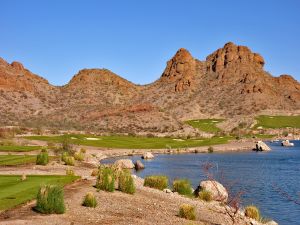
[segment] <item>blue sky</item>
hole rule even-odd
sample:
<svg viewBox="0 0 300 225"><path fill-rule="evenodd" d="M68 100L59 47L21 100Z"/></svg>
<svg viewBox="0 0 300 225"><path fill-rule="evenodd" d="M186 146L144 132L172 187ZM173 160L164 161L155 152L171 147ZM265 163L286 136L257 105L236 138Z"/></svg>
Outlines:
<svg viewBox="0 0 300 225"><path fill-rule="evenodd" d="M25 67L49 80L51 84L60 85L67 83L78 70L85 68L106 68L135 83L142 84L149 83L159 78L165 67L166 63L175 53L181 47L188 49L194 57L203 60L209 54L229 41L250 47L254 52L258 52L264 57L266 62L265 69L276 76L283 74L292 74L299 82L300 78L300 0L254 0L250 1L226 0L204 1L180 0L118 0L102 1L80 0L0 0L0 56L9 62L16 60L22 62Z"/></svg>

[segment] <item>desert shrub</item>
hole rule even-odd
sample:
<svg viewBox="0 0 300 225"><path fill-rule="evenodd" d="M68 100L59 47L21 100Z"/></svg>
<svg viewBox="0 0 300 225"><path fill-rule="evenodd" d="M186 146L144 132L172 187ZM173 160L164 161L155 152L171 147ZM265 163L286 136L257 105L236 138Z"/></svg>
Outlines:
<svg viewBox="0 0 300 225"><path fill-rule="evenodd" d="M88 192L85 196L83 201L82 204L82 205L86 207L90 207L95 208L97 206L97 202L96 198L92 192Z"/></svg>
<svg viewBox="0 0 300 225"><path fill-rule="evenodd" d="M48 153L46 149L42 149L42 151L37 155L36 162L37 165L47 165L49 161L49 157Z"/></svg>
<svg viewBox="0 0 300 225"><path fill-rule="evenodd" d="M75 152L75 151L72 144L71 144L70 140L66 137L64 137L61 143L61 149L63 152L67 152L69 155L73 156Z"/></svg>
<svg viewBox="0 0 300 225"><path fill-rule="evenodd" d="M130 171L126 170L124 170L120 173L119 178L118 189L122 192L130 194L134 194L136 190L135 187L134 181L131 175Z"/></svg>
<svg viewBox="0 0 300 225"><path fill-rule="evenodd" d="M162 190L168 187L168 178L165 176L157 175L155 176L149 176L145 177L144 184L144 186L146 186L157 189Z"/></svg>
<svg viewBox="0 0 300 225"><path fill-rule="evenodd" d="M254 205L250 205L246 207L245 210L245 214L246 216L256 220L259 221L260 219L261 218L259 209L255 206Z"/></svg>
<svg viewBox="0 0 300 225"><path fill-rule="evenodd" d="M67 152L63 152L62 155L61 159L66 165L73 166L75 165L75 161L74 157L69 155Z"/></svg>
<svg viewBox="0 0 300 225"><path fill-rule="evenodd" d="M83 152L79 151L81 152L76 152L74 155L75 160L79 161L83 161L84 160L84 156L85 156Z"/></svg>
<svg viewBox="0 0 300 225"><path fill-rule="evenodd" d="M201 190L198 195L199 195L199 198L204 201L208 202L212 200L212 196L211 192L210 192L206 190Z"/></svg>
<svg viewBox="0 0 300 225"><path fill-rule="evenodd" d="M183 218L190 220L195 220L196 218L195 211L195 207L191 205L187 204L182 204L180 207L179 211L179 215L182 219Z"/></svg>
<svg viewBox="0 0 300 225"><path fill-rule="evenodd" d="M66 175L69 176L75 176L75 173L72 169L68 168L66 170Z"/></svg>
<svg viewBox="0 0 300 225"><path fill-rule="evenodd" d="M91 176L97 176L99 171L99 169L93 169L91 173Z"/></svg>
<svg viewBox="0 0 300 225"><path fill-rule="evenodd" d="M180 194L188 196L191 196L193 191L192 190L191 184L189 180L185 179L181 179L183 180L174 180L173 185L173 190L174 192L178 192Z"/></svg>
<svg viewBox="0 0 300 225"><path fill-rule="evenodd" d="M80 151L81 153L85 154L86 153L86 149L85 148L81 148Z"/></svg>
<svg viewBox="0 0 300 225"><path fill-rule="evenodd" d="M214 151L213 147L211 146L209 146L208 149L208 153L213 153Z"/></svg>
<svg viewBox="0 0 300 225"><path fill-rule="evenodd" d="M114 190L115 182L115 178L113 169L109 167L102 167L99 169L96 186L98 189L110 192L113 192Z"/></svg>
<svg viewBox="0 0 300 225"><path fill-rule="evenodd" d="M37 195L37 201L36 205L35 210L41 213L48 214L55 213L59 214L63 214L65 211L64 197L63 188L59 186L49 185L45 185L41 187L40 188Z"/></svg>

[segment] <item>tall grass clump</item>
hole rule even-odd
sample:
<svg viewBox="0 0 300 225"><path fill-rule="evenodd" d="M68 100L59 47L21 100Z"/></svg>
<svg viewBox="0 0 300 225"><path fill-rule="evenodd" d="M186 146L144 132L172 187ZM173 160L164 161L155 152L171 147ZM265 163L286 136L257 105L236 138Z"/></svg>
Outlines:
<svg viewBox="0 0 300 225"><path fill-rule="evenodd" d="M62 158L62 160L66 165L73 166L75 165L75 161L74 157L69 155L67 152L63 152L62 155L61 160Z"/></svg>
<svg viewBox="0 0 300 225"><path fill-rule="evenodd" d="M115 188L115 178L113 169L109 167L100 167L97 179L96 187L101 190L107 191L109 192L113 192Z"/></svg>
<svg viewBox="0 0 300 225"><path fill-rule="evenodd" d="M182 219L183 218L190 220L194 220L196 219L195 208L194 206L187 204L182 204L179 209L179 215Z"/></svg>
<svg viewBox="0 0 300 225"><path fill-rule="evenodd" d="M47 165L49 161L49 157L48 153L46 149L43 149L37 156L36 160L36 164L39 165Z"/></svg>
<svg viewBox="0 0 300 225"><path fill-rule="evenodd" d="M148 187L157 189L162 190L168 187L168 178L165 176L160 175L156 175L154 176L149 176L145 177L144 183L145 184L143 185Z"/></svg>
<svg viewBox="0 0 300 225"><path fill-rule="evenodd" d="M181 179L179 180L174 180L173 183L173 190L174 192L178 192L179 194L188 196L192 196L193 191L191 185L190 181L186 179Z"/></svg>
<svg viewBox="0 0 300 225"><path fill-rule="evenodd" d="M85 154L83 152L79 151L80 152L76 152L74 155L74 159L78 161L83 161L84 160Z"/></svg>
<svg viewBox="0 0 300 225"><path fill-rule="evenodd" d="M58 214L62 214L65 212L64 195L63 188L59 186L51 185L45 185L41 187L40 188L37 195L37 201L35 209L37 211L44 214L50 214L54 213Z"/></svg>
<svg viewBox="0 0 300 225"><path fill-rule="evenodd" d="M92 192L88 192L85 196L83 202L82 201L82 206L95 208L97 206L97 202L96 198Z"/></svg>
<svg viewBox="0 0 300 225"><path fill-rule="evenodd" d="M208 202L212 201L212 193L209 191L205 190L201 190L198 195L199 195L199 199L203 200L204 201Z"/></svg>
<svg viewBox="0 0 300 225"><path fill-rule="evenodd" d="M261 217L259 209L255 206L254 205L250 205L246 207L245 210L245 215L248 217L256 220L259 221Z"/></svg>
<svg viewBox="0 0 300 225"><path fill-rule="evenodd" d="M132 177L130 171L126 170L123 170L120 174L118 180L119 178L118 188L120 191L126 193L130 194L134 194L136 190L133 178Z"/></svg>

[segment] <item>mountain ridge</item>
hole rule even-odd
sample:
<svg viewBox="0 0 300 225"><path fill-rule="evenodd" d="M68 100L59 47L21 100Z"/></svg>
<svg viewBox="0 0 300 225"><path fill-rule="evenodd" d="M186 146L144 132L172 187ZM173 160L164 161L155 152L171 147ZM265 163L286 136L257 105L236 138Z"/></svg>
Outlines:
<svg viewBox="0 0 300 225"><path fill-rule="evenodd" d="M188 50L181 47L168 62L160 77L152 83L144 85L137 85L106 69L82 69L66 84L62 86L51 85L47 80L29 71L20 63L16 62L8 63L0 57L0 102L3 107L0 111L1 118L0 122L4 124L28 124L33 123L45 126L63 127L67 126L85 129L126 132L130 131L161 132L173 132L187 128L183 121L187 119L216 117L221 118L243 117L254 116L265 110L280 110L286 113L292 113L300 109L300 83L288 74L275 77L263 70L265 62L261 55L253 52L247 47L228 42L223 47L218 49L206 57L205 61L201 61L193 57Z"/></svg>

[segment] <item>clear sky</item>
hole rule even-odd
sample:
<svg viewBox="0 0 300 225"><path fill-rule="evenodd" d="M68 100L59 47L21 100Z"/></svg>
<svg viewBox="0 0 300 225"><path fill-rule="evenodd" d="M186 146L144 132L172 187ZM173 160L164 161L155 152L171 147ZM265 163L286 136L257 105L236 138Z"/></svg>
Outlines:
<svg viewBox="0 0 300 225"><path fill-rule="evenodd" d="M250 47L253 51L261 54L266 62L265 69L276 76L283 74L292 74L299 82L300 78L300 0L216 0L212 1L190 0L109 0L105 1L77 0L0 0L0 56L9 62L20 61L31 71L48 79L52 84L59 85L67 83L78 70L85 68L106 68L135 83L142 84L150 83L158 78L164 70L166 63L175 53L181 47L188 49L194 57L203 60L209 54L229 41Z"/></svg>

